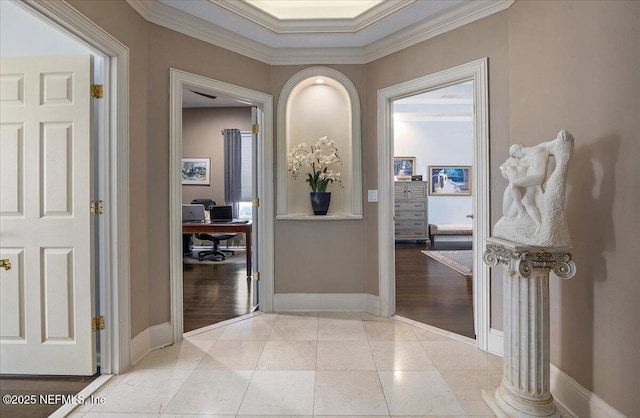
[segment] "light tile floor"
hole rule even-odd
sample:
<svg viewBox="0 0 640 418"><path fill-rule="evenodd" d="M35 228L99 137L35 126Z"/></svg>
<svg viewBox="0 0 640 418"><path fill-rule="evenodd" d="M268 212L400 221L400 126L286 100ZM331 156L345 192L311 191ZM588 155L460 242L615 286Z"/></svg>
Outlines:
<svg viewBox="0 0 640 418"><path fill-rule="evenodd" d="M387 416L494 417L482 400L482 390L499 387L501 379L502 359L477 349L463 339L455 339L420 324L356 313L261 314L188 337L178 344L152 352L127 373L114 377L93 396L104 399L104 404L82 405L69 416L76 417L164 417L197 416L207 417L300 416Z"/></svg>

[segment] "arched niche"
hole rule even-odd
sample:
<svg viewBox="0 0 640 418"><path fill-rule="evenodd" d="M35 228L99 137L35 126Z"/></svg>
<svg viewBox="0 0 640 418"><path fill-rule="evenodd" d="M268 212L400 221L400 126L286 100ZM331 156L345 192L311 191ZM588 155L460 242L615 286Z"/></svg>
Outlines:
<svg viewBox="0 0 640 418"><path fill-rule="evenodd" d="M277 219L319 220L354 219L362 219L361 140L360 117L360 104L356 88L348 78L338 71L324 67L312 67L301 71L290 78L283 88L278 104L278 182ZM303 142L310 146L324 135L335 141L342 164L335 169L341 173L342 187L336 183L330 184L326 190L332 192L330 209L326 216L313 216L309 195L311 190L305 179L304 171L294 180L288 171L287 156L293 147Z"/></svg>

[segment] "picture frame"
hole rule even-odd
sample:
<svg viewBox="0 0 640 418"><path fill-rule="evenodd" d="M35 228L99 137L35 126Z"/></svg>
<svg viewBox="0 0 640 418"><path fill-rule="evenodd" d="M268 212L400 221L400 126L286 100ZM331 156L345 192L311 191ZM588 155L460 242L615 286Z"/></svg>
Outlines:
<svg viewBox="0 0 640 418"><path fill-rule="evenodd" d="M396 180L411 180L411 178L415 173L416 157L410 156L395 156L393 162L393 168L394 176Z"/></svg>
<svg viewBox="0 0 640 418"><path fill-rule="evenodd" d="M210 185L210 170L210 158L182 158L181 173L182 171L182 185Z"/></svg>
<svg viewBox="0 0 640 418"><path fill-rule="evenodd" d="M471 195L471 166L429 166L429 195L434 196L467 196Z"/></svg>

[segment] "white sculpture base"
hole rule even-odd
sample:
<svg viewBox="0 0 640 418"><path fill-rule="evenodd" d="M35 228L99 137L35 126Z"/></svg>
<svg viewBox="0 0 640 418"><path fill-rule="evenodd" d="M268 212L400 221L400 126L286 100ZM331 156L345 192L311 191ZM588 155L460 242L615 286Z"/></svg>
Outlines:
<svg viewBox="0 0 640 418"><path fill-rule="evenodd" d="M561 415L554 403L550 390L549 327L549 273L552 269L559 277L567 279L574 276L576 269L567 248L548 248L528 246L496 238L487 238L486 243L485 261L491 268L500 263L505 265L503 284L504 308L504 336L505 352L502 385L493 394L485 392L482 397L497 417L523 418L528 417L560 417Z"/></svg>

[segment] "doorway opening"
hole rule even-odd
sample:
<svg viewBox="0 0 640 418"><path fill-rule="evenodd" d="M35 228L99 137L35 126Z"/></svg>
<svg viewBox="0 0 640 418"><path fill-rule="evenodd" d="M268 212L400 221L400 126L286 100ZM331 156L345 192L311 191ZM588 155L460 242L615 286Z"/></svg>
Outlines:
<svg viewBox="0 0 640 418"><path fill-rule="evenodd" d="M487 59L485 58L383 89L378 91L378 167L379 204L378 209L378 256L380 303L380 311L383 316L390 316L396 314L396 291L395 226L394 174L393 167L395 152L394 146L393 101L468 81L473 82L473 123L473 162L471 166L475 169L470 171L471 185L475 191L472 195L472 214L473 218L472 253L473 277L472 281L473 319L477 346L484 350L488 350L490 301L489 296L489 269L482 261L483 239L488 236L489 220L489 175L488 130L488 92Z"/></svg>
<svg viewBox="0 0 640 418"><path fill-rule="evenodd" d="M202 329L218 323L254 312L259 302L251 279L252 271L253 229L253 208L254 186L257 169L254 156L256 150L252 130L254 109L245 102L184 88L182 93L182 205L201 204L205 206L215 205L214 209L206 206L204 214L210 222L219 224L216 231L206 231L208 227L193 234L183 234L183 331L187 333Z"/></svg>
<svg viewBox="0 0 640 418"><path fill-rule="evenodd" d="M473 315L473 259L472 255L473 213L472 195L474 191L470 183L470 174L473 170L473 81L464 81L392 101L393 124L394 166L395 249L396 314L447 331L475 339Z"/></svg>
<svg viewBox="0 0 640 418"><path fill-rule="evenodd" d="M249 287L243 297L246 307L249 291L253 306L258 305L258 294L260 311L271 312L273 304L273 216L272 130L273 106L272 96L241 87L171 68L170 75L171 94L170 143L170 214L171 322L174 342L182 341L184 332L185 287L183 286L184 250L183 234L226 232L244 236L245 261L242 283ZM183 187L182 169L183 163L183 93L186 89L218 98L224 98L241 104L250 110L251 118L252 167L253 171L251 208L252 214L251 223L231 223L221 232L218 224L202 223L195 225L182 221ZM234 217L241 218L242 204L238 204ZM236 255L228 258L238 260L242 258ZM219 135L215 130L208 137ZM226 129L232 126L224 126L215 129ZM220 174L224 177L224 166ZM223 200L228 200L223 194Z"/></svg>

